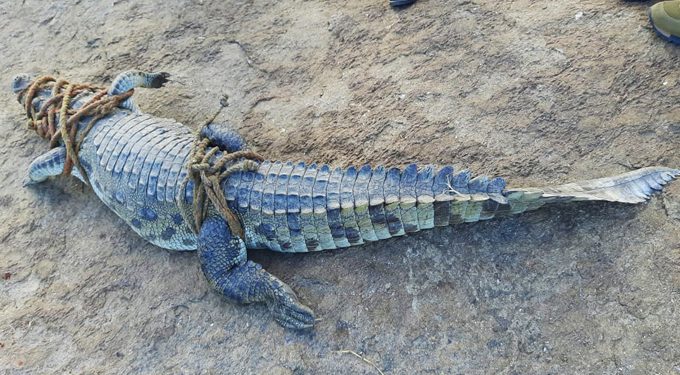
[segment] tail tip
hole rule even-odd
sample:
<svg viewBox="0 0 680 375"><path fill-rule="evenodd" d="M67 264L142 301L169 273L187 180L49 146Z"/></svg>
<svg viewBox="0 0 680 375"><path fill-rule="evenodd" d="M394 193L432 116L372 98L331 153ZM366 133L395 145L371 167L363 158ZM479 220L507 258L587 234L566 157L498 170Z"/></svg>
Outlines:
<svg viewBox="0 0 680 375"><path fill-rule="evenodd" d="M653 173L649 174L643 180L646 186L642 195L637 197L640 203L649 199L650 199L653 194L662 190L664 186L679 176L680 176L680 169L676 169L661 167L651 168Z"/></svg>

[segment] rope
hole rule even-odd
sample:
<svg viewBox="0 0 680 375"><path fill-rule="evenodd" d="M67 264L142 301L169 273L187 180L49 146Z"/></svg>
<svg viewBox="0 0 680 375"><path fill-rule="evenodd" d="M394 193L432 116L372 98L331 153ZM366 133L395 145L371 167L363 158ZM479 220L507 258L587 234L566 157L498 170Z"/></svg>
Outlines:
<svg viewBox="0 0 680 375"><path fill-rule="evenodd" d="M70 175L74 166L77 168L84 180L88 181L87 174L79 161L78 154L82 142L95 123L100 119L109 114L122 102L134 94L134 89L118 95L108 96L106 88L87 84L72 84L62 79L56 79L50 76L40 76L29 87L18 94L20 99L24 95L24 102L29 128L33 129L41 137L50 141L50 148L58 147L61 139L66 150L66 159L62 175ZM52 97L43 103L37 113L33 105L33 101L39 92L51 86ZM88 93L93 94L92 98L76 110L70 107L73 99L79 95ZM78 129L80 120L87 116L93 116L83 130ZM57 114L60 127L56 129Z"/></svg>
<svg viewBox="0 0 680 375"><path fill-rule="evenodd" d="M185 191L186 185L190 179L194 181L193 198L193 230L197 234L209 211L209 202L226 221L232 234L244 238L244 230L238 218L228 206L223 190L219 183L231 174L238 171L256 171L260 162L264 160L260 155L252 151L238 151L229 153L216 147L211 147L210 140L199 135L194 142L187 167L189 174L182 184L181 191ZM185 199L179 199L180 204ZM180 210L186 213L186 208ZM230 162L234 163L227 166Z"/></svg>

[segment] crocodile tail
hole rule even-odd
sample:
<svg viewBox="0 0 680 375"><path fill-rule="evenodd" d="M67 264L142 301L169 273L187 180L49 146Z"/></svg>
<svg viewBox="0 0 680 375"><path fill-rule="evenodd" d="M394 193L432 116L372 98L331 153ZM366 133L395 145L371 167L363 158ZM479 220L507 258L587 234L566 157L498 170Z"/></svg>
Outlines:
<svg viewBox="0 0 680 375"><path fill-rule="evenodd" d="M654 192L661 190L664 185L680 175L680 170L662 167L647 167L610 177L582 181L551 187L531 188L509 189L504 192L510 207L510 213L517 213L538 208L546 204L563 202L580 201L604 201L626 203L640 203L649 199Z"/></svg>

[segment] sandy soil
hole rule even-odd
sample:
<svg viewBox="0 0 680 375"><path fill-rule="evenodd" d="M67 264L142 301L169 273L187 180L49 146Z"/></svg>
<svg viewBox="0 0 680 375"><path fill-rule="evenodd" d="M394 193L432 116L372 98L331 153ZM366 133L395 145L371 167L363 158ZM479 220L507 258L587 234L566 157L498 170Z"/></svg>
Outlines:
<svg viewBox="0 0 680 375"><path fill-rule="evenodd" d="M20 187L30 160L46 150L46 144L29 132L15 99L7 89L0 91L0 276L0 373L265 373L270 374L377 373L376 369L340 349L359 352L387 374L488 373L680 374L680 182L642 206L583 204L555 207L513 218L444 229L340 251L302 255L253 252L250 256L289 283L322 319L313 333L293 333L277 326L264 308L235 306L210 290L194 254L167 252L142 241L88 191L71 179L59 178L31 190ZM649 165L680 166L679 49L658 39L648 27L644 4L608 0L558 1L421 0L402 12L389 9L386 0L313 1L177 1L140 4L127 0L43 2L28 0L0 2L0 84L6 88L15 72L60 73L68 79L107 82L119 72L130 68L171 71L176 81L163 90L139 92L137 100L145 111L199 127L219 106L219 97L229 95L229 105L218 117L240 129L255 149L272 158L329 162L334 164L367 163L449 162L479 172L507 177L512 185L542 184L597 177Z"/></svg>

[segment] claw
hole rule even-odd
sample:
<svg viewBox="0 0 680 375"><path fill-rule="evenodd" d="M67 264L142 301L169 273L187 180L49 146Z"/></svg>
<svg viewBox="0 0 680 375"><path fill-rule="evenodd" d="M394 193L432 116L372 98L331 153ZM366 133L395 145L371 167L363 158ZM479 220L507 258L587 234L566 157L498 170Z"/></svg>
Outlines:
<svg viewBox="0 0 680 375"><path fill-rule="evenodd" d="M154 76L149 86L151 88L159 88L164 86L169 80L170 74L166 72L161 72Z"/></svg>
<svg viewBox="0 0 680 375"><path fill-rule="evenodd" d="M282 326L286 328L300 330L312 329L316 320L313 311L307 307L297 302L295 305L289 306L278 304L272 305L272 313L276 321Z"/></svg>
<svg viewBox="0 0 680 375"><path fill-rule="evenodd" d="M281 325L286 328L301 330L309 329L313 327L316 320L314 312L310 308L299 302L294 292L286 284L281 283L276 297L272 302L270 307L275 320Z"/></svg>
<svg viewBox="0 0 680 375"><path fill-rule="evenodd" d="M26 178L22 183L22 187L26 188L27 187L37 184L37 182L30 179L31 178Z"/></svg>

